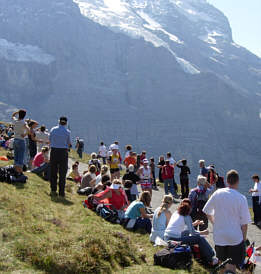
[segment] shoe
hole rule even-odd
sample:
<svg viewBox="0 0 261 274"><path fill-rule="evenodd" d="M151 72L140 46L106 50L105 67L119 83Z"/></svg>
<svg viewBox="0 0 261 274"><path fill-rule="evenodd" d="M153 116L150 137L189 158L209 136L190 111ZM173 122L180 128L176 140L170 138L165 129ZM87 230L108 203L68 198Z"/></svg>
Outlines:
<svg viewBox="0 0 261 274"><path fill-rule="evenodd" d="M65 193L59 193L59 197L64 198L65 198Z"/></svg>
<svg viewBox="0 0 261 274"><path fill-rule="evenodd" d="M51 191L50 194L51 197L57 197L57 192L55 191Z"/></svg>
<svg viewBox="0 0 261 274"><path fill-rule="evenodd" d="M219 261L218 258L214 257L212 259L212 266L214 266L218 265Z"/></svg>

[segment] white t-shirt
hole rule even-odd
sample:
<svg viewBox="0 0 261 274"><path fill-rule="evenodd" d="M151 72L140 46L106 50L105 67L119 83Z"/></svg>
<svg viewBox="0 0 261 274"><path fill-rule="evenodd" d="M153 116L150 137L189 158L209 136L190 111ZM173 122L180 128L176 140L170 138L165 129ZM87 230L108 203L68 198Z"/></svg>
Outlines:
<svg viewBox="0 0 261 274"><path fill-rule="evenodd" d="M174 165L175 163L175 161L173 157L169 157L171 158L166 158L165 162L167 159L170 163L170 165Z"/></svg>
<svg viewBox="0 0 261 274"><path fill-rule="evenodd" d="M25 128L25 121L23 120L19 120L15 117L13 117L14 131L14 138L17 139L22 139L23 141L24 137L21 135L24 135L26 131Z"/></svg>
<svg viewBox="0 0 261 274"><path fill-rule="evenodd" d="M37 139L44 141L42 142L44 143L37 142L37 151L40 152L41 152L42 147L48 145L49 141L49 133L40 131L36 132L36 134Z"/></svg>
<svg viewBox="0 0 261 274"><path fill-rule="evenodd" d="M181 237L181 233L187 229L187 227L185 223L184 216L180 215L176 210L175 214L174 212L171 217L167 227L165 231L165 235L171 236L170 235L174 238L179 238Z"/></svg>
<svg viewBox="0 0 261 274"><path fill-rule="evenodd" d="M259 191L257 192L252 192L252 196L255 197L260 197L261 195L261 182L256 183L258 182L256 182L253 189Z"/></svg>
<svg viewBox="0 0 261 274"><path fill-rule="evenodd" d="M215 245L222 246L232 246L239 245L243 240L243 234L240 226L251 223L251 219L247 202L246 197L241 194L236 190L229 188L224 188L216 191L211 197L205 206L203 210L206 214L214 216L214 223L213 236Z"/></svg>
<svg viewBox="0 0 261 274"><path fill-rule="evenodd" d="M99 155L102 157L107 157L107 149L105 145L101 146L99 148Z"/></svg>

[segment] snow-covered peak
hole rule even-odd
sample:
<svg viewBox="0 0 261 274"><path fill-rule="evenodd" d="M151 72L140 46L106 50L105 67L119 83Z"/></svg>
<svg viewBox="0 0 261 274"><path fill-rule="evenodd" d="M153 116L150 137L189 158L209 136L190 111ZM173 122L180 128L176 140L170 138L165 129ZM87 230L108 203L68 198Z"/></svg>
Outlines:
<svg viewBox="0 0 261 274"><path fill-rule="evenodd" d="M190 47L187 41L193 36L205 43L212 52L211 46L215 45L216 51L221 50L218 45L225 41L232 42L229 24L224 15L208 3L207 0L73 0L79 7L82 14L95 22L107 27L117 32L122 32L134 38L141 38L157 47L164 47L170 52L185 71L193 74L200 72L197 66L186 57L180 49L183 47ZM186 25L186 31L189 27L191 33L184 33L182 25ZM184 63L179 61L184 59Z"/></svg>

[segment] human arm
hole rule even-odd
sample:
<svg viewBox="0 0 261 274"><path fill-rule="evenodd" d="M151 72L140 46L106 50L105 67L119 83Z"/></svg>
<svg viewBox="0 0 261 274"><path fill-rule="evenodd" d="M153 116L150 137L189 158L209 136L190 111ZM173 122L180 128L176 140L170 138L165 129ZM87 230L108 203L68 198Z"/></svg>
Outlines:
<svg viewBox="0 0 261 274"><path fill-rule="evenodd" d="M254 193L258 192L258 189L251 189L250 188L249 193Z"/></svg>
<svg viewBox="0 0 261 274"><path fill-rule="evenodd" d="M241 225L241 229L243 236L244 243L246 241L247 237L248 224L243 224L245 225Z"/></svg>
<svg viewBox="0 0 261 274"><path fill-rule="evenodd" d="M145 208L146 207L143 207L139 208L141 215L142 218L149 219L153 217L153 214L147 214Z"/></svg>
<svg viewBox="0 0 261 274"><path fill-rule="evenodd" d="M216 197L215 192L211 197L206 204L203 209L203 211L207 216L207 217L212 224L214 224L215 221L214 216L215 210L214 212L215 207L215 203Z"/></svg>
<svg viewBox="0 0 261 274"><path fill-rule="evenodd" d="M112 197L112 193L110 189L109 191L105 191L102 195L96 196L98 195L93 195L93 198L98 201L105 200L103 199L111 198Z"/></svg>
<svg viewBox="0 0 261 274"><path fill-rule="evenodd" d="M166 212L165 210L166 222L166 227L167 227L169 222L172 215L170 211L168 209Z"/></svg>
<svg viewBox="0 0 261 274"><path fill-rule="evenodd" d="M15 119L15 116L20 112L18 111L14 112L12 115L12 119Z"/></svg>

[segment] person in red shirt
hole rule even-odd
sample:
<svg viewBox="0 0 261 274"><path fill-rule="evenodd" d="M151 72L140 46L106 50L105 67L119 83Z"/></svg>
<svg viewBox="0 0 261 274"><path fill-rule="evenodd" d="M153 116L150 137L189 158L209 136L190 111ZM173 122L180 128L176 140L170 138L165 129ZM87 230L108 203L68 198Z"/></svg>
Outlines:
<svg viewBox="0 0 261 274"><path fill-rule="evenodd" d="M123 186L120 180L118 179L114 179L110 187L106 188L105 190L99 193L94 195L89 195L99 203L108 204L110 209L117 210L119 217L124 216L124 212L126 209L129 203L128 202L127 196L123 188Z"/></svg>
<svg viewBox="0 0 261 274"><path fill-rule="evenodd" d="M134 153L132 152L130 152L130 155L125 158L124 163L127 168L130 166L128 165L132 165L131 164L135 166L136 165L136 161L137 161Z"/></svg>
<svg viewBox="0 0 261 274"><path fill-rule="evenodd" d="M143 162L146 158L146 151L142 151L141 155L140 156L140 165L143 166Z"/></svg>
<svg viewBox="0 0 261 274"><path fill-rule="evenodd" d="M177 197L177 194L174 187L174 179L173 181L174 175L174 167L171 165L169 160L167 160L166 159L165 164L162 168L162 177L164 184L165 195L168 195L170 191L173 197Z"/></svg>
<svg viewBox="0 0 261 274"><path fill-rule="evenodd" d="M50 167L48 153L49 155L49 148L46 146L44 146L41 150L41 152L37 153L34 158L32 163L34 168L30 171L33 173L37 174L38 175L42 175L43 173L43 178L46 180L50 180Z"/></svg>

